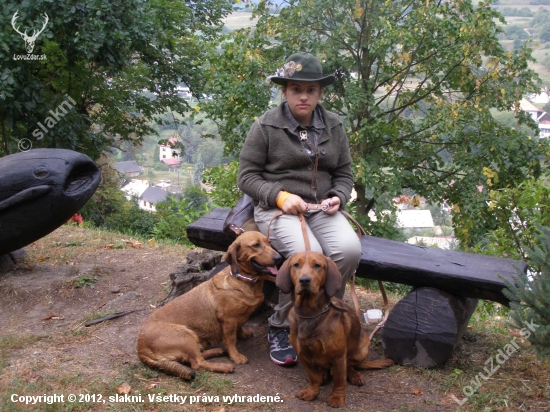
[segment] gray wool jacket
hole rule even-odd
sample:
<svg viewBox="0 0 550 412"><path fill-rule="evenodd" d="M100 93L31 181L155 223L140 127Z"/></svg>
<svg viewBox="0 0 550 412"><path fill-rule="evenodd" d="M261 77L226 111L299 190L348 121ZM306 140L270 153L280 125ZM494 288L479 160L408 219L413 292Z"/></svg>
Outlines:
<svg viewBox="0 0 550 412"><path fill-rule="evenodd" d="M284 118L282 104L264 113L252 126L247 136L239 157L238 187L253 199L255 204L265 209L277 207L276 202L277 193L282 190L298 195L310 203L318 203L323 199L335 196L339 197L342 207L349 201L353 185L349 144L342 122L337 114L327 111L319 105L326 126L319 137L317 149L319 154L316 191L312 186L312 162L299 137L289 131Z"/></svg>

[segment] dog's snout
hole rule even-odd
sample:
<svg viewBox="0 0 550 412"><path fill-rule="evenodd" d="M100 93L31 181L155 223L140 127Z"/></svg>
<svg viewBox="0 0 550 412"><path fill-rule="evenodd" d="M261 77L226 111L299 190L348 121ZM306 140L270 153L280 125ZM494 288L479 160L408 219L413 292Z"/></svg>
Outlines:
<svg viewBox="0 0 550 412"><path fill-rule="evenodd" d="M281 255L279 253L275 252L273 259L275 263L277 266L281 263L283 259Z"/></svg>
<svg viewBox="0 0 550 412"><path fill-rule="evenodd" d="M306 286L310 284L311 280L311 277L307 276L303 276L299 278L299 281L302 286Z"/></svg>

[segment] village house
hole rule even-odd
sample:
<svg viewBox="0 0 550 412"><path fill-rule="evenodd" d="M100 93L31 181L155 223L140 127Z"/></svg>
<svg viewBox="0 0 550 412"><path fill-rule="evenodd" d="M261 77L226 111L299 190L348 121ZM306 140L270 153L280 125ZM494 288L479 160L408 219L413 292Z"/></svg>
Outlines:
<svg viewBox="0 0 550 412"><path fill-rule="evenodd" d="M536 106L526 99L522 99L520 102L520 109L528 113L531 117L538 125L540 131L539 138L546 138L550 137L550 115L545 111L536 107Z"/></svg>
<svg viewBox="0 0 550 412"><path fill-rule="evenodd" d="M145 210L151 212L156 212L156 205L166 200L166 199L169 194L168 192L159 187L153 186L149 186L142 194L139 199L138 205L140 209Z"/></svg>
<svg viewBox="0 0 550 412"><path fill-rule="evenodd" d="M539 94L533 94L528 97L531 102L537 104L546 104L550 102L550 98L549 87L544 87Z"/></svg>
<svg viewBox="0 0 550 412"><path fill-rule="evenodd" d="M125 194L127 200L139 199L143 193L149 186L149 184L147 180L132 179L132 180L121 188L121 189Z"/></svg>
<svg viewBox="0 0 550 412"><path fill-rule="evenodd" d="M120 173L125 175L129 177L137 177L141 173L141 169L140 167L135 160L131 160L133 161L128 161L116 162L115 165L115 169Z"/></svg>
<svg viewBox="0 0 550 412"><path fill-rule="evenodd" d="M168 144L159 144L159 162L167 164L171 168L179 168L183 162L183 160L181 157L181 149L178 147L173 147L170 145L174 145L180 141L175 137L173 137L168 140Z"/></svg>
<svg viewBox="0 0 550 412"><path fill-rule="evenodd" d="M173 194L181 193L182 192L182 188L172 184L170 180L159 180L159 182L154 187L158 187L167 192Z"/></svg>

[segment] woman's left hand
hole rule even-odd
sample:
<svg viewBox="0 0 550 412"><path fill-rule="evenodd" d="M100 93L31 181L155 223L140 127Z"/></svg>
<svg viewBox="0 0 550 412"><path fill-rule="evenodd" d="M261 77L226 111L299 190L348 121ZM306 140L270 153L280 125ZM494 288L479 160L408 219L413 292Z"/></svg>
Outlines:
<svg viewBox="0 0 550 412"><path fill-rule="evenodd" d="M335 196L328 199L323 200L320 204L328 204L329 208L323 212L326 213L324 214L332 215L336 213L339 209L341 203L339 198Z"/></svg>

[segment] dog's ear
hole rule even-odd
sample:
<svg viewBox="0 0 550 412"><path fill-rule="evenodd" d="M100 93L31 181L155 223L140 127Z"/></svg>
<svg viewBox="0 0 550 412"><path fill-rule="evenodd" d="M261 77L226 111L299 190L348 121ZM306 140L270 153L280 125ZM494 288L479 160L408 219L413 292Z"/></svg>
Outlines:
<svg viewBox="0 0 550 412"><path fill-rule="evenodd" d="M339 291L342 286L342 276L338 268L334 262L329 257L325 257L327 264L327 270L325 284L325 293L328 297L332 297Z"/></svg>
<svg viewBox="0 0 550 412"><path fill-rule="evenodd" d="M241 247L240 242L233 242L228 249L228 250L224 257L225 261L230 265L231 271L234 275L238 273L239 273L238 268L238 254L240 250Z"/></svg>
<svg viewBox="0 0 550 412"><path fill-rule="evenodd" d="M276 279L276 284L279 289L284 293L289 293L292 291L293 287L290 274L289 260L286 260L281 267L277 272Z"/></svg>

